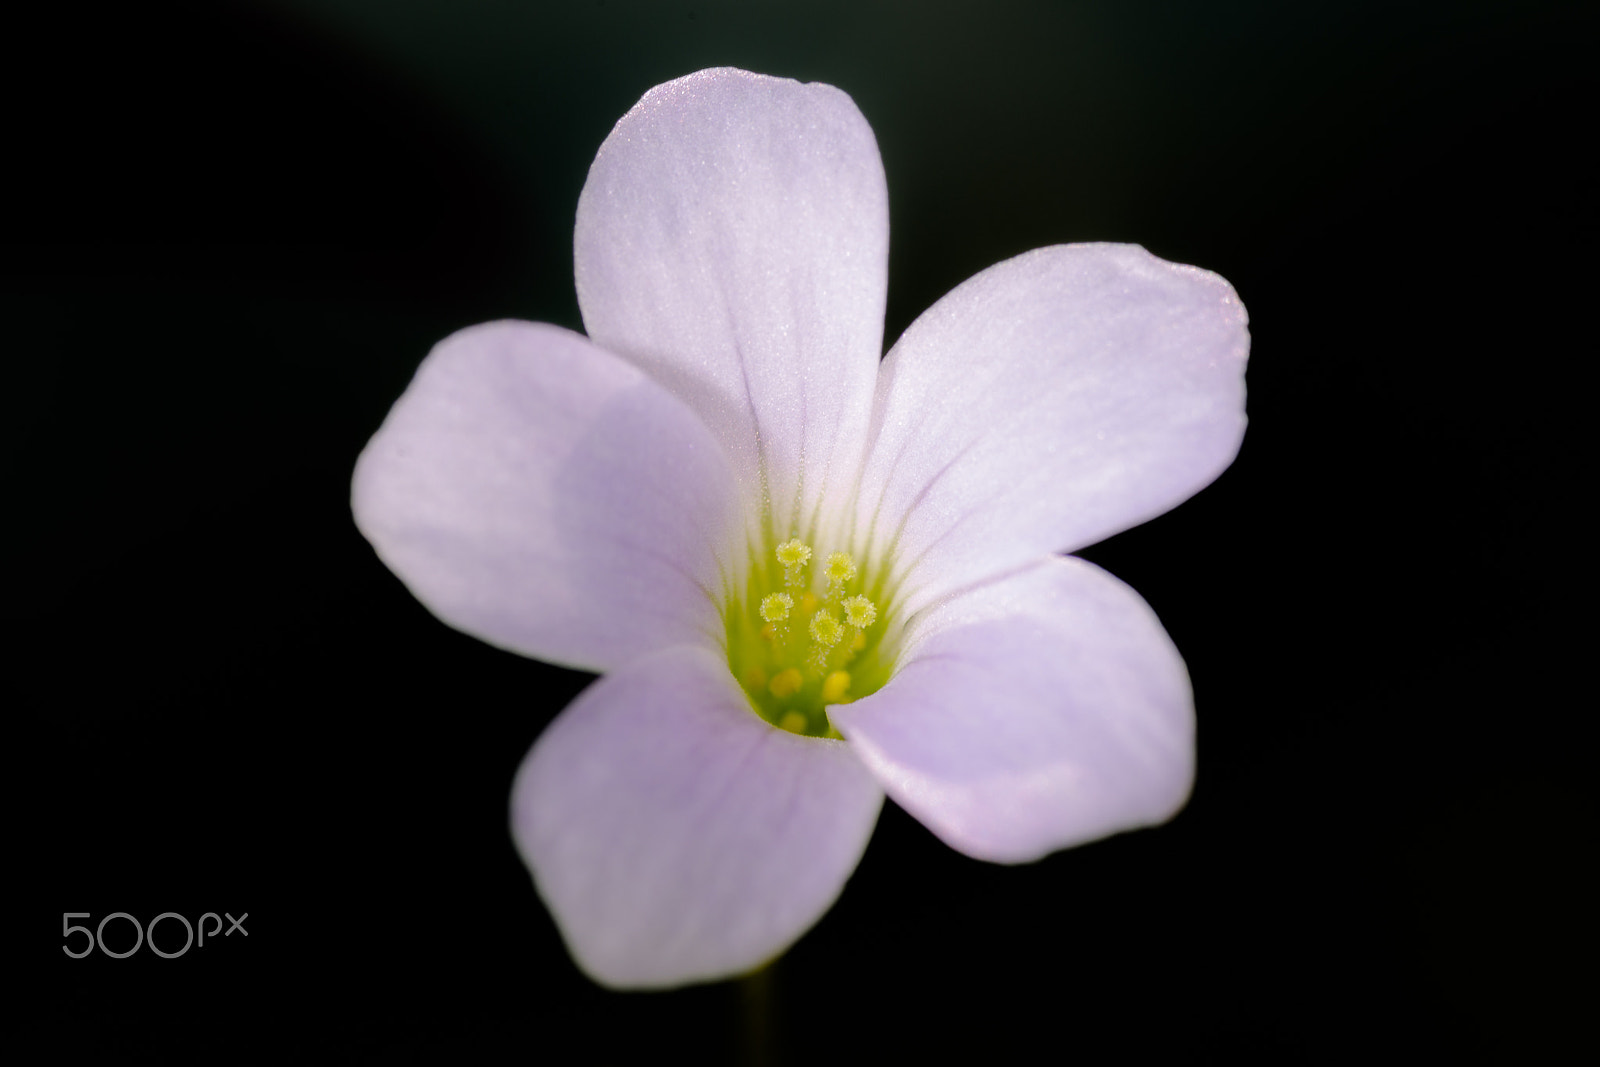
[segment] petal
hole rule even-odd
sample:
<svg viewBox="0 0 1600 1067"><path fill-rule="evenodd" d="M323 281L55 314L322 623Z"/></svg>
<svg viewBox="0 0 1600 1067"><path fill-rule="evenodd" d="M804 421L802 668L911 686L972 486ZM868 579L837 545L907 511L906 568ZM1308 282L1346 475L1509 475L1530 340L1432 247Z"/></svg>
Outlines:
<svg viewBox="0 0 1600 1067"><path fill-rule="evenodd" d="M881 349L887 273L887 191L874 134L850 98L836 88L717 68L653 88L618 124L599 150L578 205L574 252L578 295L587 331L597 343L637 363L689 402L728 449L751 499L771 499L779 530L810 523L829 483L852 485L859 467Z"/></svg>
<svg viewBox="0 0 1600 1067"><path fill-rule="evenodd" d="M1149 607L1125 584L1081 559L1055 558L948 600L912 622L904 665L885 688L854 703L828 709L831 720L892 797L948 844L969 856L997 862L1023 862L1113 833L1166 821L1185 803L1193 779L1193 717L1191 692L1183 662Z"/></svg>
<svg viewBox="0 0 1600 1067"><path fill-rule="evenodd" d="M1095 244L1042 248L989 268L952 291L913 323L885 360L874 411L875 442L863 478L861 521L872 524L868 539L880 553L890 546L908 583L901 594L908 613L943 594L1054 552L1080 548L1167 511L1209 483L1234 459L1245 428L1243 371L1248 350L1245 310L1230 286L1215 274L1159 260L1136 246Z"/></svg>
<svg viewBox="0 0 1600 1067"><path fill-rule="evenodd" d="M576 961L597 981L615 987L660 987L729 976L751 970L783 951L829 908L860 859L881 806L882 793L843 742L803 737L777 730L755 716L720 658L706 649L684 647L655 654L596 682L543 733L519 771L512 798L514 838Z"/></svg>
<svg viewBox="0 0 1600 1067"><path fill-rule="evenodd" d="M737 542L736 490L722 451L690 410L640 371L570 331L542 324L501 322L463 330L437 345L358 460L351 498L357 524L384 561L428 608L448 624L496 645L549 661L600 671L618 666L653 648L721 638L720 602L727 565L716 553Z"/></svg>

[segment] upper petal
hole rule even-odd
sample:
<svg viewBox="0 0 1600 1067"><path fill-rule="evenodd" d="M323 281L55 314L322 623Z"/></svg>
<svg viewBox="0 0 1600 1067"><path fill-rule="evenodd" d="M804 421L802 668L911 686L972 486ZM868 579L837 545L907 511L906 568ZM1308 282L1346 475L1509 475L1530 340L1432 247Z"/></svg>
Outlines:
<svg viewBox="0 0 1600 1067"><path fill-rule="evenodd" d="M1212 273L1163 261L1135 246L1091 244L1043 248L993 266L956 288L916 320L884 360L874 411L875 442L864 473L857 523L870 524L870 540L878 550L892 543L902 572L910 571L903 604L911 612L939 595L1055 551L1078 549L1169 510L1210 482L1234 459L1245 428L1243 372L1249 345L1244 308L1228 283Z"/></svg>
<svg viewBox="0 0 1600 1067"><path fill-rule="evenodd" d="M525 761L513 788L512 813L515 840L576 961L596 980L615 987L659 987L720 978L751 970L782 952L827 910L860 860L881 806L882 792L844 742L802 737L779 730L756 717L720 658L704 648L678 648L654 654L596 682L543 733Z"/></svg>
<svg viewBox="0 0 1600 1067"><path fill-rule="evenodd" d="M954 848L978 859L1018 863L1116 832L1165 821L1182 806L1191 788L1194 761L1192 697L1184 664L1150 608L1128 586L1083 560L1056 557L950 599L913 620L902 667L885 688L851 704L829 708L830 719L894 799Z"/></svg>
<svg viewBox="0 0 1600 1067"><path fill-rule="evenodd" d="M699 419L657 382L573 332L542 324L502 322L465 329L437 345L358 460L351 496L357 524L381 557L423 603L444 621L491 643L545 660L595 670L611 669L651 649L691 641L719 641L718 605L729 563L717 555L738 541L737 493L723 453Z"/></svg>
<svg viewBox="0 0 1600 1067"><path fill-rule="evenodd" d="M874 135L851 99L837 88L715 68L653 88L618 124L599 150L579 201L575 237L575 270L579 301L590 338L642 366L690 403L734 457L736 471L752 494L769 495L780 531L809 524L828 484L852 484L859 466L881 348L886 283L888 226L886 185Z"/></svg>

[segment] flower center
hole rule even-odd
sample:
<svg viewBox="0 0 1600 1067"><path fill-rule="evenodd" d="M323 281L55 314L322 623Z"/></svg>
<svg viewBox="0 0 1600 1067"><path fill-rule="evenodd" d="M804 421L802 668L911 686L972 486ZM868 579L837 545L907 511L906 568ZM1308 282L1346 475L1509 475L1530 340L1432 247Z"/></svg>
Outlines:
<svg viewBox="0 0 1600 1067"><path fill-rule="evenodd" d="M850 553L838 550L818 559L811 546L795 536L777 544L769 542L751 551L750 573L742 598L735 596L724 606L730 668L760 717L785 730L802 735L839 737L828 722L825 707L849 702L881 689L893 671L894 650L885 638L892 622L885 585L887 566L861 565Z"/></svg>

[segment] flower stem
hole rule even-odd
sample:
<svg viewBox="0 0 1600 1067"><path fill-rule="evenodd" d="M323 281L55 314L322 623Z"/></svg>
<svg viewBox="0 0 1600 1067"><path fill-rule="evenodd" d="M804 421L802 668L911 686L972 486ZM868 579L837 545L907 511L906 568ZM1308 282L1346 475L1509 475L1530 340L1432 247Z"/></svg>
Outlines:
<svg viewBox="0 0 1600 1067"><path fill-rule="evenodd" d="M744 1024L745 1062L758 1067L773 1067L776 1063L772 1009L776 979L776 970L781 956L740 977L740 995Z"/></svg>

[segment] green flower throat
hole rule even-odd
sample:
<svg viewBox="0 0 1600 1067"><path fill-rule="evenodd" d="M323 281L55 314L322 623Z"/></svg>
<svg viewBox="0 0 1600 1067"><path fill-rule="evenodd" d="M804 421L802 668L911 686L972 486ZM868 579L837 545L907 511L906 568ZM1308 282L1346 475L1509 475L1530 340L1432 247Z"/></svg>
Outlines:
<svg viewBox="0 0 1600 1067"><path fill-rule="evenodd" d="M742 598L735 597L724 607L730 668L758 714L773 725L800 735L840 737L828 721L826 706L847 703L876 691L888 681L893 669L893 652L884 639L892 623L885 567L859 567L850 553L839 551L817 560L810 545L796 537L751 553L751 569Z"/></svg>

